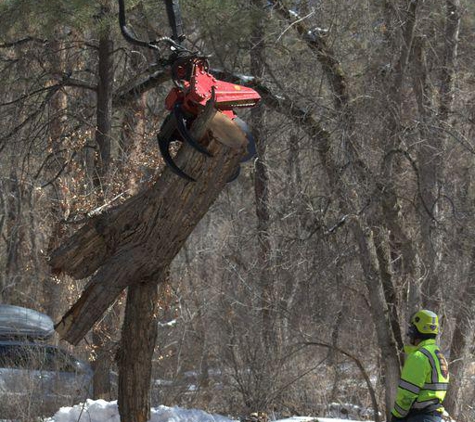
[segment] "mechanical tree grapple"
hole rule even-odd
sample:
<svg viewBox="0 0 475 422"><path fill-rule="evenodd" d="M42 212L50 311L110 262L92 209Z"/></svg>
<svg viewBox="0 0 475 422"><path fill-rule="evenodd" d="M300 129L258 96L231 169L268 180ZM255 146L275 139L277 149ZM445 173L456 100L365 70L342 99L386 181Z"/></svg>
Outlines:
<svg viewBox="0 0 475 422"><path fill-rule="evenodd" d="M250 160L255 154L255 142L245 122L238 118L234 109L255 106L260 99L259 93L250 88L216 79L210 72L208 58L202 54L188 50L181 44L185 39L178 0L164 0L166 7L168 18L173 34L171 38L166 37L150 42L139 41L126 26L124 0L119 0L119 21L122 33L126 40L134 44L158 50L161 43L167 43L171 50L171 54L167 62L171 67L171 76L174 86L165 99L165 106L171 112L164 121L157 136L159 148L165 162L175 174L189 181L195 180L176 165L170 153L170 144L174 141L186 142L201 153L211 157L211 153L191 135L189 129L193 121L197 118L207 105L211 105L232 120L244 133L248 141L247 152L240 162ZM229 181L233 180L240 174L238 169Z"/></svg>

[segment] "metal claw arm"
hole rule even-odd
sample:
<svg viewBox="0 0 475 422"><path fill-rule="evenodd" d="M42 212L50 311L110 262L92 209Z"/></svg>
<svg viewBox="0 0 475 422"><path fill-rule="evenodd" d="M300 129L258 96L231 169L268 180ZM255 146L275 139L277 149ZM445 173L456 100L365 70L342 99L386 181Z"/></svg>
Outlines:
<svg viewBox="0 0 475 422"><path fill-rule="evenodd" d="M124 0L118 0L119 8L119 23L122 34L127 41L135 45L152 49L159 50L158 44L164 42L172 46L178 51L183 51L190 52L179 43L184 38L183 34L181 35L182 39L176 39L176 42L174 39L167 37L162 37L156 40L150 42L137 39L133 33L127 26L125 14L125 7ZM179 26L181 32L182 30L181 17L179 20ZM174 26L173 28L174 35L177 30ZM167 6L167 12L168 10L168 4Z"/></svg>
<svg viewBox="0 0 475 422"><path fill-rule="evenodd" d="M170 153L170 144L174 139L173 135L176 129L177 125L176 119L174 114L169 114L162 126L157 136L158 145L162 156L165 162L172 171L179 176L184 179L193 182L196 180L187 174L177 166L172 157Z"/></svg>
<svg viewBox="0 0 475 422"><path fill-rule="evenodd" d="M170 151L170 144L174 141L185 142L202 154L212 158L210 151L199 142L202 136L196 139L188 129L198 122L206 121L214 125L213 132L217 140L225 134L224 139L228 140L233 138L230 133L234 134L236 138L247 144L247 152L242 158L241 163L250 159L255 155L255 142L249 129L245 123L236 116L234 108L253 107L260 99L259 94L251 88L219 80L210 74L207 56L186 49L181 43L185 38L179 0L164 0L169 24L173 33L172 38L165 37L149 42L139 40L127 26L126 21L124 0L118 0L119 6L119 22L121 31L125 39L132 44L157 50L159 42L167 42L171 47L172 53L167 62L171 67L171 75L175 86L169 93L165 101L166 108L171 112L164 122L157 136L158 145L162 156L168 167L180 177L188 181L196 181L193 177L185 173L174 161ZM240 171L238 167L229 180L231 181L238 177ZM203 117L214 112L215 116L212 121Z"/></svg>
<svg viewBox="0 0 475 422"><path fill-rule="evenodd" d="M169 24L172 29L173 34L172 39L179 43L183 41L185 38L181 16L181 12L179 4L179 0L165 0L167 13Z"/></svg>
<svg viewBox="0 0 475 422"><path fill-rule="evenodd" d="M132 44L143 47L154 49L158 49L157 45L152 44L149 42L138 40L131 31L127 27L126 23L125 10L124 0L118 0L119 8L119 23L122 34L126 40Z"/></svg>

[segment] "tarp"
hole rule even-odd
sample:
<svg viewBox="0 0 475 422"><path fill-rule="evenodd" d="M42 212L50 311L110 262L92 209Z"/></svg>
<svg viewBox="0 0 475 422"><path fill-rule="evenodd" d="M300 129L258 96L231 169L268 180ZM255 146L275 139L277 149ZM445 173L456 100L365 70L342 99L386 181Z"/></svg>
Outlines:
<svg viewBox="0 0 475 422"><path fill-rule="evenodd" d="M0 338L10 338L27 337L33 339L46 339L52 336L54 332L54 325L52 319L47 315L31 309L10 305L0 304Z"/></svg>

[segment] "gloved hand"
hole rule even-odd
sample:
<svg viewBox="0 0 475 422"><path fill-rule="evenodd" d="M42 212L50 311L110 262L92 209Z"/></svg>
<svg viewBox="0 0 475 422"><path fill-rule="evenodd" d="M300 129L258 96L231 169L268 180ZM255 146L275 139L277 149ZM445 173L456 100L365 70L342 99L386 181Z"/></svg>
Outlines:
<svg viewBox="0 0 475 422"><path fill-rule="evenodd" d="M403 418L399 418L393 415L391 415L391 417L390 422L403 422L406 420Z"/></svg>

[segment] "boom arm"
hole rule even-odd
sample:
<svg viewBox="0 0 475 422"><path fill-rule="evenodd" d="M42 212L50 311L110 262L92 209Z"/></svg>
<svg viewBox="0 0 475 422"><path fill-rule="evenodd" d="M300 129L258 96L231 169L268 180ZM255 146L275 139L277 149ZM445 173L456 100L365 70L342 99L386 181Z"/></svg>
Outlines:
<svg viewBox="0 0 475 422"><path fill-rule="evenodd" d="M173 24L172 26L174 34L174 39L167 37L162 37L154 41L149 42L147 41L139 40L127 26L125 14L125 9L124 0L118 0L119 8L119 23L122 34L126 40L132 44L139 46L159 50L158 44L164 42L165 42L172 46L177 50L182 51L188 51L180 43L184 38L182 30L182 26L181 17L179 13L179 9L178 0L165 0L170 24L172 24L172 18L173 20ZM179 14L174 14L176 10ZM169 5L169 2L174 3ZM174 19L173 16L178 17Z"/></svg>
<svg viewBox="0 0 475 422"><path fill-rule="evenodd" d="M179 43L183 41L185 38L181 16L181 11L180 9L179 0L165 0L168 19L173 33L172 39Z"/></svg>

